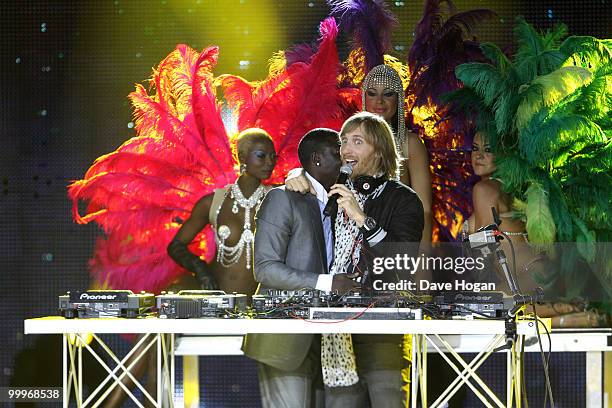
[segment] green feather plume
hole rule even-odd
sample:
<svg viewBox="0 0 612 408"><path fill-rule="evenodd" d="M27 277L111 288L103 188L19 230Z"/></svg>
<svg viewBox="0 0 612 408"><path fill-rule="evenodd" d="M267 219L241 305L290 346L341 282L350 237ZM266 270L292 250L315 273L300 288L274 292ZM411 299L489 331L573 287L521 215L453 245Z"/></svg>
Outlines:
<svg viewBox="0 0 612 408"><path fill-rule="evenodd" d="M448 96L446 100L460 99L465 110L477 113L479 129L486 130L496 157L495 177L501 180L503 190L511 196L518 216L524 215L530 242L542 246L555 242L573 242L578 244L578 251L557 251L558 271L545 279L547 284L559 284L569 289L567 296L583 295L588 297L584 263L591 266L605 296L612 299L612 271L607 263L612 264L612 254L596 242L612 242L612 41L585 36L567 37L567 27L560 25L541 34L520 17L514 31L517 44L517 53L509 58L495 44L481 44L482 52L492 62L459 65L456 69L457 78L463 82L464 88ZM602 306L612 311L612 302Z"/></svg>
<svg viewBox="0 0 612 408"><path fill-rule="evenodd" d="M539 76L521 90L519 88L520 96L520 102L517 109L516 116L516 125L519 129L525 127L534 114L543 108L552 106L574 92L580 87L587 85L591 82L593 75L588 69L574 66L563 67L549 74Z"/></svg>
<svg viewBox="0 0 612 408"><path fill-rule="evenodd" d="M528 187L526 194L527 200L526 214L527 222L526 227L530 242L536 245L545 244L551 244L555 242L556 232L556 226L548 205L548 195L543 186L535 182Z"/></svg>

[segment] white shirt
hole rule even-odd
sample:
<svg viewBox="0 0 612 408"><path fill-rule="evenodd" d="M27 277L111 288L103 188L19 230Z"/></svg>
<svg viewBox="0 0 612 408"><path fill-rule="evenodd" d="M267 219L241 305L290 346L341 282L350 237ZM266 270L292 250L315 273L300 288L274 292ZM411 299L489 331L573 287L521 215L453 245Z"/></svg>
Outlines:
<svg viewBox="0 0 612 408"><path fill-rule="evenodd" d="M324 237L327 257L327 262L331 263L333 256L333 238L331 220L323 215L323 211L328 200L327 192L323 186L313 177L308 172L304 171L304 174L312 185L316 193L316 197L318 201L322 224L324 233ZM315 289L323 291L330 292L332 288L333 279L333 275L329 274L319 274L315 288ZM326 220L329 226L326 232Z"/></svg>

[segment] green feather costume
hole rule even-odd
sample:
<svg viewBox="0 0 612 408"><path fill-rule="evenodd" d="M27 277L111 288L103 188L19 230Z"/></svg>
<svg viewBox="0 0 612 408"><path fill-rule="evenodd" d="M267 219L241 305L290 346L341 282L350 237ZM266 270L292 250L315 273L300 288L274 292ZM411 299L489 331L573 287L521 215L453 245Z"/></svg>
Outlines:
<svg viewBox="0 0 612 408"><path fill-rule="evenodd" d="M497 170L494 176L501 180L503 190L514 198L515 211L525 222L530 242L542 249L547 248L558 266L541 284L547 288L563 286L565 298L585 297L608 309L612 298L612 259L609 248L612 236L612 41L585 36L572 36L566 39L567 29L562 25L540 34L522 18L518 18L515 33L518 47L514 57L508 58L495 44L482 44L482 50L491 63L470 63L457 66L456 76L465 86L445 98L475 115L479 128L486 132L496 157ZM550 243L575 242L576 251L550 250ZM588 270L593 274L599 294L592 294L583 271Z"/></svg>

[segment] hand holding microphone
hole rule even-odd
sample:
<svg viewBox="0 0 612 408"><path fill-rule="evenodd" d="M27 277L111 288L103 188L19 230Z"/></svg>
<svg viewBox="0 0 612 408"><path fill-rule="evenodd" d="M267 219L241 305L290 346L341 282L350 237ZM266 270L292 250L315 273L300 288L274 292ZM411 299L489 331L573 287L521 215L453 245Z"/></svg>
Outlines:
<svg viewBox="0 0 612 408"><path fill-rule="evenodd" d="M333 214L337 213L338 205L337 201L340 195L336 193L329 198L327 203L323 211L324 215L329 217ZM335 184L345 184L348 179L352 173L352 165L348 164L344 164L340 169L340 173L337 179Z"/></svg>

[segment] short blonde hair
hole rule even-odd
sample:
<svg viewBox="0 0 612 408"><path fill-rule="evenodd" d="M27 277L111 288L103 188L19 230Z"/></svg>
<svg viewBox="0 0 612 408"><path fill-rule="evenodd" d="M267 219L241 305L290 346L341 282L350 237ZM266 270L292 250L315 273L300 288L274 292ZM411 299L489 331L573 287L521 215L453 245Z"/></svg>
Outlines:
<svg viewBox="0 0 612 408"><path fill-rule="evenodd" d="M381 116L365 111L355 114L345 121L340 132L341 138L348 133L360 127L363 127L363 137L374 149L374 166L377 171L382 171L385 176L390 179L395 179L398 177L400 158L396 148L392 130L388 123Z"/></svg>
<svg viewBox="0 0 612 408"><path fill-rule="evenodd" d="M273 140L269 134L264 130L259 128L248 128L239 133L236 139L236 148L235 157L237 162L241 163L243 158L247 155L253 143L263 141L268 141L274 146Z"/></svg>

